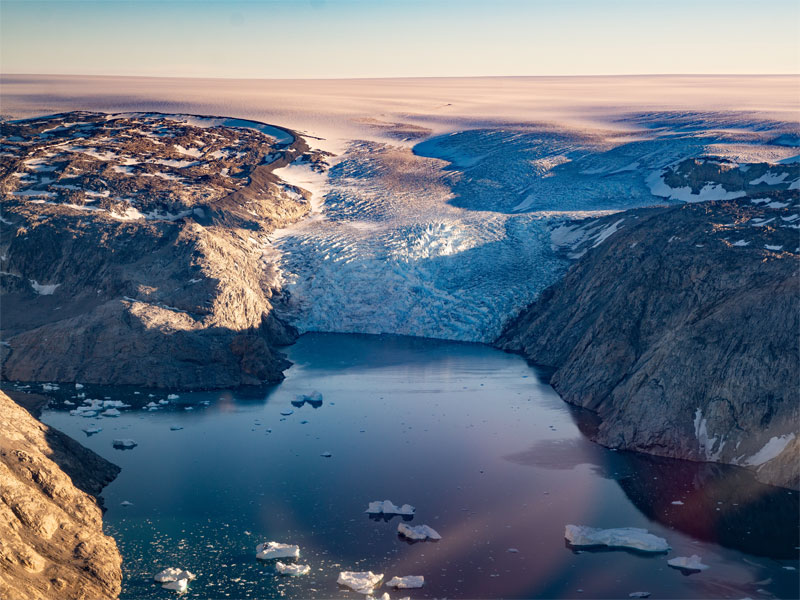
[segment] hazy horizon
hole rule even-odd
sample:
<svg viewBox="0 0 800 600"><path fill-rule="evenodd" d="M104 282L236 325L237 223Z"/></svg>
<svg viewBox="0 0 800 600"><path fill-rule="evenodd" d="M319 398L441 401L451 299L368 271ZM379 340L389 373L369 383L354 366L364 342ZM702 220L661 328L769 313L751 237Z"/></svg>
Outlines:
<svg viewBox="0 0 800 600"><path fill-rule="evenodd" d="M0 71L9 74L122 76L245 79L349 79L447 77L538 77L567 76L799 74L800 46L797 41L800 5L790 0L771 0L759 3L719 0L658 2L572 0L556 4L538 1L500 0L496 2L392 0L377 3L359 0L167 1L5 0L0 6Z"/></svg>

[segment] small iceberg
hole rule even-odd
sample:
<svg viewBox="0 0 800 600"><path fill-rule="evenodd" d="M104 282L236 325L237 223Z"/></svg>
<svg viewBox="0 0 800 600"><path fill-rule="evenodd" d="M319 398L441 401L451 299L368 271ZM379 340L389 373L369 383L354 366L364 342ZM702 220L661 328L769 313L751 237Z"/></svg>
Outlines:
<svg viewBox="0 0 800 600"><path fill-rule="evenodd" d="M127 500L123 500L125 501L120 502L120 506L132 506L133 504L133 503Z"/></svg>
<svg viewBox="0 0 800 600"><path fill-rule="evenodd" d="M422 588L424 585L424 576L396 576L386 583L386 586L401 589L407 589Z"/></svg>
<svg viewBox="0 0 800 600"><path fill-rule="evenodd" d="M139 445L134 440L130 439L116 439L112 441L112 447L119 449L131 449Z"/></svg>
<svg viewBox="0 0 800 600"><path fill-rule="evenodd" d="M332 457L332 453L329 451L325 451L320 454L321 457L329 458Z"/></svg>
<svg viewBox="0 0 800 600"><path fill-rule="evenodd" d="M278 561L275 565L276 571L283 575L296 576L307 575L310 571L310 565L288 564Z"/></svg>
<svg viewBox="0 0 800 600"><path fill-rule="evenodd" d="M171 432L172 431L176 431L184 429L183 428L183 427L178 425L174 425L170 427Z"/></svg>
<svg viewBox="0 0 800 600"><path fill-rule="evenodd" d="M195 575L187 570L175 568L166 568L154 576L154 581L161 583L163 589L175 591L181 594L187 591L189 581L195 579Z"/></svg>
<svg viewBox="0 0 800 600"><path fill-rule="evenodd" d="M83 428L82 431L88 435L86 436L92 436L90 435L96 434L102 431L102 427L95 426L91 427Z"/></svg>
<svg viewBox="0 0 800 600"><path fill-rule="evenodd" d="M359 593L366 594L371 594L375 587L379 586L383 578L383 574L376 574L369 571L367 572L340 572L337 581L338 584L345 586Z"/></svg>
<svg viewBox="0 0 800 600"><path fill-rule="evenodd" d="M419 541L423 541L428 539L433 540L441 540L441 537L436 530L426 525L410 526L405 523L398 523L398 534L411 540Z"/></svg>
<svg viewBox="0 0 800 600"><path fill-rule="evenodd" d="M173 400L177 400L179 397L179 395L175 394L168 394L167 398L166 399L170 401Z"/></svg>
<svg viewBox="0 0 800 600"><path fill-rule="evenodd" d="M321 393L317 391L314 391L310 394L301 394L297 395L295 399L290 402L297 407L302 407L306 403L310 404L314 408L318 408L322 405L323 401L323 397Z"/></svg>
<svg viewBox="0 0 800 600"><path fill-rule="evenodd" d="M76 391L77 390L83 389L84 387L83 385L79 383L75 383L74 387L75 387Z"/></svg>
<svg viewBox="0 0 800 600"><path fill-rule="evenodd" d="M280 411L280 414L283 416L289 416L293 414L294 412L294 411L290 409L288 409Z"/></svg>
<svg viewBox="0 0 800 600"><path fill-rule="evenodd" d="M376 514L395 515L405 515L409 516L415 514L415 508L409 504L405 504L399 507L388 500L382 501L374 501L369 503L366 513L376 515Z"/></svg>
<svg viewBox="0 0 800 600"><path fill-rule="evenodd" d="M636 528L624 528L598 529L585 526L571 525L565 525L565 538L572 547L606 546L610 548L626 548L644 552L660 553L669 551L670 547L665 539L654 535L644 529Z"/></svg>
<svg viewBox="0 0 800 600"><path fill-rule="evenodd" d="M295 545L285 544L272 541L260 544L256 548L256 558L263 560L267 560L279 558L299 558L300 554L299 546Z"/></svg>
<svg viewBox="0 0 800 600"><path fill-rule="evenodd" d="M111 417L117 417L121 415L121 413L118 409L114 408L110 408L100 413L102 416Z"/></svg>
<svg viewBox="0 0 800 600"><path fill-rule="evenodd" d="M697 555L693 555L690 557L678 557L668 560L667 564L672 567L687 572L699 572L708 569L709 566L701 562L701 557Z"/></svg>
<svg viewBox="0 0 800 600"><path fill-rule="evenodd" d="M651 593L649 592L639 591L641 592L633 592L629 594L630 599L631 598L646 598L650 597Z"/></svg>

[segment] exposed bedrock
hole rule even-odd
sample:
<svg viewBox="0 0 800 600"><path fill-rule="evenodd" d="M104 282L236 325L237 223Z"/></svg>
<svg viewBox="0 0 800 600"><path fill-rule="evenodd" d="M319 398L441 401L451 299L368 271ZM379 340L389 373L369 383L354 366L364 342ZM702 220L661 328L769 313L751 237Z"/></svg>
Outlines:
<svg viewBox="0 0 800 600"><path fill-rule="evenodd" d="M753 469L761 481L793 488L800 486L800 442L798 438L798 408L800 404L800 282L798 278L798 192L775 192L768 198L686 204L677 207L634 210L604 218L616 231L606 241L588 249L566 275L506 326L496 345L523 354L533 362L556 367L551 384L567 402L596 411L602 420L593 438L607 447L624 448L665 456L733 464Z"/></svg>
<svg viewBox="0 0 800 600"><path fill-rule="evenodd" d="M100 115L96 113L78 113L4 126L5 140L15 156L3 159L0 181L3 209L0 235L3 357L2 375L5 380L74 382L186 389L217 388L279 381L289 364L277 347L293 342L297 333L274 316L271 303L279 288L279 275L270 251L269 233L308 214L307 192L281 182L271 171L297 159L314 160L301 138L280 142L258 131L259 123L232 127L215 124L220 120L156 115Z"/></svg>
<svg viewBox="0 0 800 600"><path fill-rule="evenodd" d="M72 599L89 600L117 598L121 585L121 558L113 538L103 534L100 502L94 496L117 475L119 469L65 435L39 422L0 391L0 596L6 600Z"/></svg>

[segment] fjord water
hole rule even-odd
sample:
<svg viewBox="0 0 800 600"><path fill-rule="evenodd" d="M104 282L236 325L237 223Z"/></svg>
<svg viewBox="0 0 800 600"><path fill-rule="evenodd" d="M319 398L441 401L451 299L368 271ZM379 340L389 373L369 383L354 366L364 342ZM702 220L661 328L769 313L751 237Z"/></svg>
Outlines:
<svg viewBox="0 0 800 600"><path fill-rule="evenodd" d="M151 412L140 409L144 403L165 398L167 394L86 386L87 398L111 398L133 404L120 417L88 419L71 415L58 403L41 417L123 468L118 478L104 490L106 531L117 539L123 558L123 598L163 598L172 595L151 579L156 572L172 565L197 573L187 595L200 598L362 598L335 583L339 570L372 570L386 575L425 575L425 588L394 595L416 598L562 597L617 598L642 590L657 598L797 597L798 501L792 492L758 484L743 470L610 451L589 442L580 431L593 426L590 416L572 411L522 358L481 345L399 337L309 333L287 350L293 364L284 382L265 390L183 393L166 408ZM649 556L625 551L574 551L564 543L564 525L570 523L602 527L642 527L667 539L673 549L668 555ZM386 499L418 507L411 524L429 524L444 537L440 542L406 543L396 533L401 517L374 520L364 513L369 501ZM310 575L294 578L277 575L272 563L255 560L255 545L271 540L301 545L301 562L312 566ZM667 558L698 554L711 569L689 577L667 566ZM325 396L321 407L291 405L294 396L317 390ZM111 448L113 438L133 438L139 445L128 452ZM104 429L89 438L80 430L95 422Z"/></svg>

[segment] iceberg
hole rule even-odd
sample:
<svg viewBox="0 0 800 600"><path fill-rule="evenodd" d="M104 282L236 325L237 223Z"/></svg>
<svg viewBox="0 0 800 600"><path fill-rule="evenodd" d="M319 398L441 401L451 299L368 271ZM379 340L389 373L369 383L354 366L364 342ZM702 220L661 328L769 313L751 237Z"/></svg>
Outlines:
<svg viewBox="0 0 800 600"><path fill-rule="evenodd" d="M100 413L102 416L111 417L117 417L121 415L121 413L118 409L114 408L110 408Z"/></svg>
<svg viewBox="0 0 800 600"><path fill-rule="evenodd" d="M340 572L337 581L338 584L343 585L359 593L366 594L371 594L374 588L378 586L383 578L383 574L376 574L370 571L366 572L346 572Z"/></svg>
<svg viewBox="0 0 800 600"><path fill-rule="evenodd" d="M410 526L405 523L398 523L398 533L407 538L412 540L421 541L429 539L434 540L441 540L441 537L436 530L426 525Z"/></svg>
<svg viewBox="0 0 800 600"><path fill-rule="evenodd" d="M310 565L288 564L278 561L275 565L277 572L283 575L297 576L309 574L310 570Z"/></svg>
<svg viewBox="0 0 800 600"><path fill-rule="evenodd" d="M323 397L321 393L317 391L314 391L310 394L301 394L297 395L295 399L290 402L297 407L302 407L306 403L310 404L314 408L318 408L322 405L323 401Z"/></svg>
<svg viewBox="0 0 800 600"><path fill-rule="evenodd" d="M112 447L119 449L131 449L139 445L134 440L130 439L116 439L112 441Z"/></svg>
<svg viewBox="0 0 800 600"><path fill-rule="evenodd" d="M332 453L329 451L325 451L319 455L326 458L328 458L332 457Z"/></svg>
<svg viewBox="0 0 800 600"><path fill-rule="evenodd" d="M280 411L280 414L284 416L288 416L292 415L294 411L289 409L285 410Z"/></svg>
<svg viewBox="0 0 800 600"><path fill-rule="evenodd" d="M631 598L646 598L650 597L651 593L649 592L639 591L641 592L633 592L629 594L630 599Z"/></svg>
<svg viewBox="0 0 800 600"><path fill-rule="evenodd" d="M256 547L256 558L263 560L268 560L278 558L298 558L300 554L299 546L295 545L285 544L272 541L260 544Z"/></svg>
<svg viewBox="0 0 800 600"><path fill-rule="evenodd" d="M186 592L188 586L188 582L195 579L195 575L187 570L169 567L154 575L154 580L162 584L162 588L182 593Z"/></svg>
<svg viewBox="0 0 800 600"><path fill-rule="evenodd" d="M170 427L171 432L172 431L176 431L184 429L183 428L183 427L178 425L174 425Z"/></svg>
<svg viewBox="0 0 800 600"><path fill-rule="evenodd" d="M388 500L376 501L370 502L366 511L365 512L369 514L402 515L413 515L415 512L415 508L409 504L405 504L399 507Z"/></svg>
<svg viewBox="0 0 800 600"><path fill-rule="evenodd" d="M697 572L705 570L709 568L709 566L701 562L701 557L697 555L693 555L690 557L678 557L668 560L667 564L672 567L685 571L693 572Z"/></svg>
<svg viewBox="0 0 800 600"><path fill-rule="evenodd" d="M386 586L401 589L407 589L422 588L424 585L424 576L396 576L387 582Z"/></svg>
<svg viewBox="0 0 800 600"><path fill-rule="evenodd" d="M577 547L592 546L606 546L610 548L627 548L644 552L653 552L657 553L670 551L670 547L665 539L651 534L646 529L632 528L598 529L585 526L571 525L565 525L565 537L571 546Z"/></svg>
<svg viewBox="0 0 800 600"><path fill-rule="evenodd" d="M175 400L179 398L179 395L175 394L168 394L167 399L168 400Z"/></svg>
<svg viewBox="0 0 800 600"><path fill-rule="evenodd" d="M94 426L92 427L88 427L81 430L89 436L98 433L102 431L101 427Z"/></svg>

